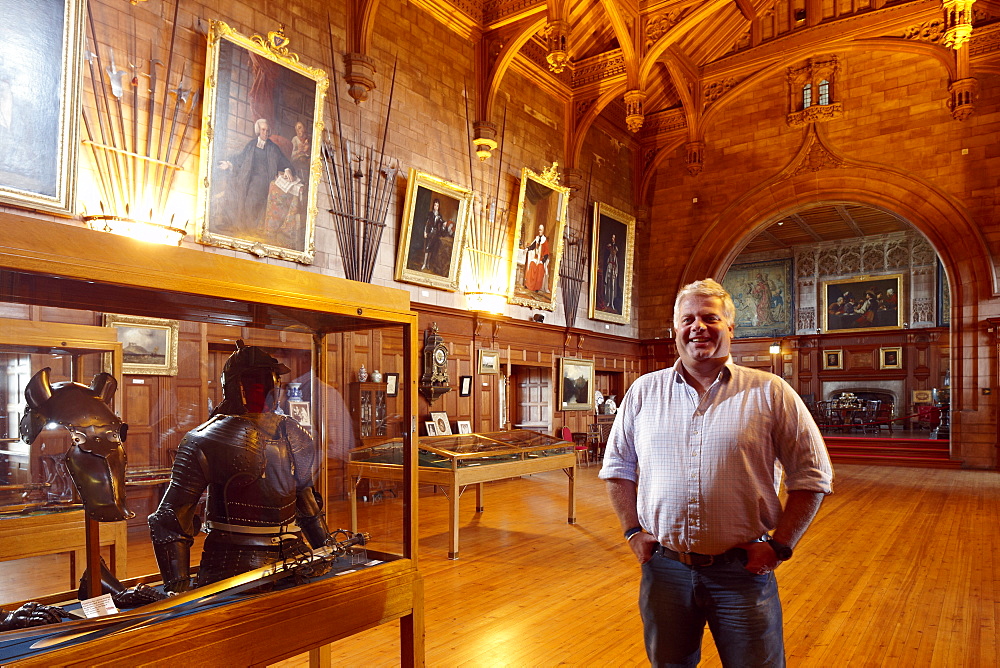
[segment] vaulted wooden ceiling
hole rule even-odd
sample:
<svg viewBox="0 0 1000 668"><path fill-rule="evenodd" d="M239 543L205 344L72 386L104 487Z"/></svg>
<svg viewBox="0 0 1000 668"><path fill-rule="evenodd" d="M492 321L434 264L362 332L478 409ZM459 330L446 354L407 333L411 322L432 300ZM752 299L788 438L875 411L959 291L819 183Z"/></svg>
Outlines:
<svg viewBox="0 0 1000 668"><path fill-rule="evenodd" d="M850 204L824 204L814 206L779 219L760 232L742 249L741 256L756 253L780 254L798 246L868 237L910 230L912 226L905 220L889 212L862 205Z"/></svg>
<svg viewBox="0 0 1000 668"><path fill-rule="evenodd" d="M497 123L495 98L506 73L512 67L571 104L573 112L566 134L566 167L575 167L588 128L600 117L625 129L627 113L633 113L632 136L642 146L647 170L655 168L654 156L686 143L706 141L704 118L715 108L747 90L764 72L783 76L783 69L817 56L852 49L886 48L918 51L941 61L955 79L969 74L959 72L955 51L943 46L943 0L409 0L478 45L476 120ZM998 0L980 0L974 5L976 30L987 28L1000 17ZM562 71L552 71L546 58L552 54L553 34L564 37L566 63ZM987 58L974 52L964 61L977 68ZM367 7L377 6L377 0L351 0ZM984 68L1000 70L1000 65L992 59ZM636 110L643 121L640 130L635 122Z"/></svg>

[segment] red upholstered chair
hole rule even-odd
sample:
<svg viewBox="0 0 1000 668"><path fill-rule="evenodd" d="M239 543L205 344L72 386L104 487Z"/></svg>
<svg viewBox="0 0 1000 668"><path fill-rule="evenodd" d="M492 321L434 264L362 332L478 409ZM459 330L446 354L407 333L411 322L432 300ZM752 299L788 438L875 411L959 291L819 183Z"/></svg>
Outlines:
<svg viewBox="0 0 1000 668"><path fill-rule="evenodd" d="M579 439L575 438L572 431L568 426L561 427L560 436L562 440L574 443L574 447L577 457L577 465L580 465L581 456L588 466L590 465L591 455L589 447L585 441L581 443Z"/></svg>

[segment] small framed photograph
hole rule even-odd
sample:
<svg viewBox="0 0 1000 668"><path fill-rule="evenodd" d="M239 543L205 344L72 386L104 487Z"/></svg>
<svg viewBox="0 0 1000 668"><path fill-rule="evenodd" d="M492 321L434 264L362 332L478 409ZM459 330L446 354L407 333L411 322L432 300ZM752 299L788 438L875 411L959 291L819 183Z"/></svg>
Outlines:
<svg viewBox="0 0 1000 668"><path fill-rule="evenodd" d="M386 385L386 396L390 397L394 397L398 395L399 385L399 373L388 373L385 375Z"/></svg>
<svg viewBox="0 0 1000 668"><path fill-rule="evenodd" d="M478 374L500 374L500 354L498 350L480 349L478 353Z"/></svg>
<svg viewBox="0 0 1000 668"><path fill-rule="evenodd" d="M430 415L436 430L436 435L451 435L453 434L447 412L443 411L437 412L432 411Z"/></svg>
<svg viewBox="0 0 1000 668"><path fill-rule="evenodd" d="M469 421L459 420L457 422L458 434L472 434L471 422Z"/></svg>
<svg viewBox="0 0 1000 668"><path fill-rule="evenodd" d="M115 329L118 341L122 344L123 352L122 374L157 375L173 376L177 374L177 354L179 325L178 321L146 317L105 314L105 325Z"/></svg>
<svg viewBox="0 0 1000 668"><path fill-rule="evenodd" d="M823 361L822 368L825 370L838 370L843 369L843 360L841 348L836 350L823 350Z"/></svg>
<svg viewBox="0 0 1000 668"><path fill-rule="evenodd" d="M471 391L473 376L461 376L459 384L459 396L466 397L471 395Z"/></svg>
<svg viewBox="0 0 1000 668"><path fill-rule="evenodd" d="M594 387L594 362L591 360L560 358L559 402L561 410L593 410L595 398Z"/></svg>
<svg viewBox="0 0 1000 668"><path fill-rule="evenodd" d="M310 406L309 402L303 401L288 401L288 409L289 415L299 423L302 427L312 427L311 421Z"/></svg>
<svg viewBox="0 0 1000 668"><path fill-rule="evenodd" d="M879 351L879 369L902 369L902 347L882 347Z"/></svg>
<svg viewBox="0 0 1000 668"><path fill-rule="evenodd" d="M932 390L912 390L912 403L917 404L931 404L933 401L933 395Z"/></svg>
<svg viewBox="0 0 1000 668"><path fill-rule="evenodd" d="M431 421L425 421L425 430L427 436L438 436L436 429L435 422Z"/></svg>

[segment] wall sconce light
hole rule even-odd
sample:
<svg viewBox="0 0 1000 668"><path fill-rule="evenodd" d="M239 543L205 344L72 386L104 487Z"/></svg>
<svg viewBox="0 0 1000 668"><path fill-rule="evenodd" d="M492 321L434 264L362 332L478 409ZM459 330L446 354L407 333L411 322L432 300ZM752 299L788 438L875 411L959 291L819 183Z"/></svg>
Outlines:
<svg viewBox="0 0 1000 668"><path fill-rule="evenodd" d="M779 342L773 342L769 347L769 351L771 355L776 355L780 354L781 350L781 346Z"/></svg>

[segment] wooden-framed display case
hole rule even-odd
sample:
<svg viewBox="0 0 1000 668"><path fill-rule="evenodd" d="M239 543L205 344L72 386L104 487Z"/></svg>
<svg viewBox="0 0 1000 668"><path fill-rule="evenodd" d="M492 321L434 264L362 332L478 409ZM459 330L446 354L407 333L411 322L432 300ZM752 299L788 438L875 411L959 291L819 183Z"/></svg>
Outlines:
<svg viewBox="0 0 1000 668"><path fill-rule="evenodd" d="M428 437L418 437L419 459L418 478L419 484L429 484L447 488L449 502L449 559L459 558L459 534L458 517L460 490L467 485L475 485L477 513L484 511L484 482L562 469L566 473L568 481L568 499L567 520L570 525L576 522L575 480L576 472L576 457L573 444L535 431L516 429L508 431ZM373 439L351 452L348 469L352 527L357 525L357 487L364 480L397 481L402 479L407 452L401 438L386 438L379 441Z"/></svg>
<svg viewBox="0 0 1000 668"><path fill-rule="evenodd" d="M94 351L102 361L65 362L69 379L87 382L95 371L110 371L120 382L113 409L131 426L125 447L129 457L127 503L140 516L156 507L175 447L186 432L204 422L221 397L219 374L237 339L265 348L293 371L287 380L302 383L297 403L307 402L320 465L318 477L330 529L347 528L351 512L344 491L347 455L355 445L347 405L347 337L383 331L401 346L397 405L402 425L410 425L416 402L416 316L404 291L343 280L314 272L198 250L150 244L74 226L0 212L0 319L0 353L36 346L38 351L25 355L19 379L66 351ZM68 640L85 619L37 628L39 634L57 633L56 641L20 643L33 649L23 654L0 655L0 663L22 665L137 665L165 660L192 665L266 665L309 651L314 662L321 662L325 645L371 627L400 620L401 666L423 665L423 584L417 568L417 456L414 433L404 428L399 438L401 457L400 492L380 525L358 527L371 535L365 563L296 585L288 578L271 592L229 596L216 607L195 606L182 616L169 609L123 633L98 632ZM103 319L108 313L178 321L178 370L176 375L121 375L122 347ZM0 598L0 608L9 609L27 600L70 606L75 593L66 592L67 574L62 572L53 582L30 582L27 594ZM0 546L16 538L30 553L32 540L17 530L23 518L0 514ZM159 574L137 572L123 553L115 566L124 583L156 582ZM72 534L79 530L72 522L54 519L46 530ZM5 415L5 436L10 440L11 424L23 401ZM129 534L132 546L141 535L141 526ZM8 394L23 392L23 386L12 386ZM192 563L197 565L198 549L192 550Z"/></svg>

